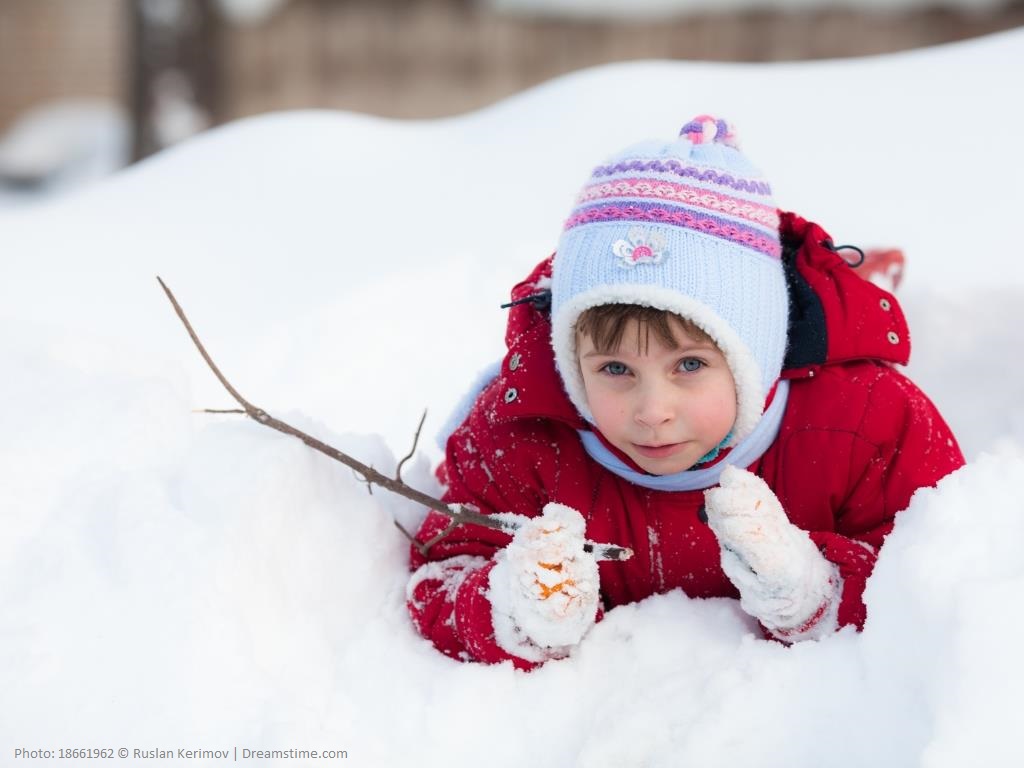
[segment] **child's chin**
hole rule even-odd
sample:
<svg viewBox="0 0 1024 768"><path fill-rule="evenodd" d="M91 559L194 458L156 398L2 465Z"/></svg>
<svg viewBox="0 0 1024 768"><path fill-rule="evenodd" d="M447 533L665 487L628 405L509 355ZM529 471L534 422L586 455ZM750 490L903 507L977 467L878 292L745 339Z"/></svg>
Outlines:
<svg viewBox="0 0 1024 768"><path fill-rule="evenodd" d="M665 459L652 459L640 456L641 457L634 457L634 461L645 471L654 475L670 475L690 469L695 462L684 457L669 457Z"/></svg>

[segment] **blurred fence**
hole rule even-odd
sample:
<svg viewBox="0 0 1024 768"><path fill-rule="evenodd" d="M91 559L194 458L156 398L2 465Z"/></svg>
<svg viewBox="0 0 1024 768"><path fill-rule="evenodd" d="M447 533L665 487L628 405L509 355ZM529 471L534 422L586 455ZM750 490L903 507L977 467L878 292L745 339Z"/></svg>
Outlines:
<svg viewBox="0 0 1024 768"><path fill-rule="evenodd" d="M232 83L229 112L248 115L269 109L316 104L399 117L436 116L473 109L566 72L602 63L633 59L680 59L726 61L764 61L844 57L895 51L971 37L1024 24L1024 3L986 13L968 13L937 9L907 13L872 13L836 10L806 13L763 11L723 15L702 15L669 21L630 23L499 16L471 2L371 0L338 3L327 0L297 0L269 24L232 30L227 51L227 80Z"/></svg>
<svg viewBox="0 0 1024 768"><path fill-rule="evenodd" d="M42 102L58 99L85 97L124 100L127 96L125 76L128 64L123 4L118 0L0 0L0 130L6 128L17 114Z"/></svg>
<svg viewBox="0 0 1024 768"><path fill-rule="evenodd" d="M214 116L226 119L273 110L306 107L340 108L398 117L431 117L473 109L568 71L606 62L642 58L757 61L844 57L893 51L956 40L1024 24L1024 3L1019 0L1000 9L972 12L937 9L895 12L828 10L810 12L758 11L653 22L576 21L499 15L472 0L293 0L266 20L252 24L221 22L216 62L220 84ZM98 96L128 102L138 52L133 52L131 0L0 0L0 131L22 110L42 101L69 96Z"/></svg>

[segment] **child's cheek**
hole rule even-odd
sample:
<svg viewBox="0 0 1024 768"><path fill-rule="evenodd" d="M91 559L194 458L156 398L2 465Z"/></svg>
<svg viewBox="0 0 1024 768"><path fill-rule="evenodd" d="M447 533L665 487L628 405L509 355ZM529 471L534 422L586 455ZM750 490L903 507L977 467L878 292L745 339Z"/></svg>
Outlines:
<svg viewBox="0 0 1024 768"><path fill-rule="evenodd" d="M623 398L616 393L612 388L596 385L587 391L588 399L588 404L597 426L607 436L616 431L625 416L626 410Z"/></svg>
<svg viewBox="0 0 1024 768"><path fill-rule="evenodd" d="M712 431L725 431L731 428L735 421L737 410L735 390L730 376L727 380L723 380L720 385L709 391L704 406L701 410L708 429Z"/></svg>

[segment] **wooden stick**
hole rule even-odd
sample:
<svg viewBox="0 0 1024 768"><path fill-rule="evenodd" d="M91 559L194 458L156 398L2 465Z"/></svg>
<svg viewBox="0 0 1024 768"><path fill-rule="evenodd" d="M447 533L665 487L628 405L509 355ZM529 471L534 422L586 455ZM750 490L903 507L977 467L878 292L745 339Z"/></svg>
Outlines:
<svg viewBox="0 0 1024 768"><path fill-rule="evenodd" d="M468 505L445 503L405 484L400 478L402 464L414 453L426 414L421 418L410 454L399 463L395 478L388 477L356 459L270 415L244 398L230 383L211 358L174 295L158 275L158 281L203 359L227 391L242 407L242 411L215 410L210 412L242 412L259 423L300 440L308 446L349 467L361 475L366 482L381 487L446 515L451 521L444 531L425 543L415 542L425 556L431 547L450 533L459 524L470 524L511 533L519 527L515 520L502 520L482 514ZM586 542L584 550L593 553L598 560L626 560L634 554L629 548Z"/></svg>

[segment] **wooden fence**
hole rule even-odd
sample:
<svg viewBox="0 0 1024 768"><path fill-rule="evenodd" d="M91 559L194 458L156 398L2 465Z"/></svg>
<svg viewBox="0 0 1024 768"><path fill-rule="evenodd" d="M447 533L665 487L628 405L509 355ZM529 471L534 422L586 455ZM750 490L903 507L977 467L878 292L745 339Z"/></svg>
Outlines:
<svg viewBox="0 0 1024 768"><path fill-rule="evenodd" d="M371 0L338 3L330 0L294 0L284 13L263 27L233 29L227 52L227 81L232 84L229 111L235 114L251 114L276 108L320 105L398 117L440 116L473 109L566 72L602 63L634 59L677 59L727 61L768 61L845 57L896 51L967 38L1024 24L1024 3L979 15L938 9L899 14L834 11L803 13L764 11L725 15L703 15L671 21L632 23L521 18L495 15L471 2Z"/></svg>
<svg viewBox="0 0 1024 768"><path fill-rule="evenodd" d="M761 11L654 22L575 21L498 15L472 0L292 0L282 11L257 25L224 25L219 34L220 99L216 114L226 119L280 109L311 107L338 108L398 117L431 117L471 110L563 73L600 63L642 58L730 61L763 61L842 57L888 52L966 38L1024 24L1024 1L979 14L941 10L889 13L832 10L806 13ZM21 110L46 99L79 95L128 100L133 62L128 0L0 0L0 131Z"/></svg>

